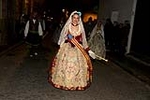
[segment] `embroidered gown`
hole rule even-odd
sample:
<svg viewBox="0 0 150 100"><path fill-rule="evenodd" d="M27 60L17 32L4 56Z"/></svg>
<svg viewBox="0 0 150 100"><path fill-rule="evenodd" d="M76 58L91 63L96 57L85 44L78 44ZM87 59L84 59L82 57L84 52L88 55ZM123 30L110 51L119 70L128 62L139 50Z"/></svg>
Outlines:
<svg viewBox="0 0 150 100"><path fill-rule="evenodd" d="M90 65L88 64L84 55L79 49L79 48L66 39L65 43L61 45L59 50L54 59L52 63L52 65L50 69L48 80L54 87L66 90L84 90L88 87L89 87L92 80L92 69ZM73 35L78 42L79 43L82 45L82 37L81 32L77 33L72 33L68 31L69 33Z"/></svg>
<svg viewBox="0 0 150 100"><path fill-rule="evenodd" d="M91 50L97 55L101 57L105 58L106 54L105 42L104 38L103 27L101 26L102 27L97 27L97 26L96 24L92 32L88 41L88 44Z"/></svg>

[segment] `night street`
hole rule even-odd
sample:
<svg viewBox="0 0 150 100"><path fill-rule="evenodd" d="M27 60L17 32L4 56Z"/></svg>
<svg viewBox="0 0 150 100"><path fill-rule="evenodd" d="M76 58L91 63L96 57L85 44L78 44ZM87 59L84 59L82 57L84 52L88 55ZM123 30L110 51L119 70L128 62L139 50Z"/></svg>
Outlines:
<svg viewBox="0 0 150 100"><path fill-rule="evenodd" d="M44 41L44 47L40 49L39 50L39 55L38 55L34 57L29 57L27 48L27 45L24 43L6 52L2 55L0 57L0 69L1 67L0 74L0 100L150 100L150 87L125 71L113 62L110 59L107 63L103 61L96 61L92 60L94 70L93 75L93 81L91 87L84 91L66 91L54 88L52 85L47 82L47 70L56 51L55 47L51 43L47 37Z"/></svg>
<svg viewBox="0 0 150 100"><path fill-rule="evenodd" d="M150 18L150 14L146 13L150 10L149 2L144 0L69 0L0 0L0 100L150 100L150 37L149 35L150 31L149 26ZM105 57L108 62L104 61ZM96 60L99 59L104 58L103 60ZM92 78L92 83L90 86L91 80ZM92 71L92 66L93 68L93 74Z"/></svg>

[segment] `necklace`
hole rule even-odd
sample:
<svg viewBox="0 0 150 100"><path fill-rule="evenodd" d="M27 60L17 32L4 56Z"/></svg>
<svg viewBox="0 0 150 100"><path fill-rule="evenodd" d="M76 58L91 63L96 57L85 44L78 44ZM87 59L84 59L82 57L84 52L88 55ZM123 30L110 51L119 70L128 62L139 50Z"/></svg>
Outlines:
<svg viewBox="0 0 150 100"><path fill-rule="evenodd" d="M79 35L81 31L80 24L78 30L77 31L73 31L71 28L71 25L73 24L69 24L69 32L73 34L74 35Z"/></svg>
<svg viewBox="0 0 150 100"><path fill-rule="evenodd" d="M76 24L70 23L74 26L78 26L78 24Z"/></svg>

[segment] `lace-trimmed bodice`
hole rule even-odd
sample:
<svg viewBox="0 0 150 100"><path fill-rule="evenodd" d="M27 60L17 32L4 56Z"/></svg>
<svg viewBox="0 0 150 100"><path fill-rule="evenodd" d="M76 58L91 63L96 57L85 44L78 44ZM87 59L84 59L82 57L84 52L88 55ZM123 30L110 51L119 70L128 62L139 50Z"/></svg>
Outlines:
<svg viewBox="0 0 150 100"><path fill-rule="evenodd" d="M73 35L73 36L77 36L81 35L81 30L80 26L78 26L78 30L72 30L71 25L72 24L70 24L68 29L69 33Z"/></svg>

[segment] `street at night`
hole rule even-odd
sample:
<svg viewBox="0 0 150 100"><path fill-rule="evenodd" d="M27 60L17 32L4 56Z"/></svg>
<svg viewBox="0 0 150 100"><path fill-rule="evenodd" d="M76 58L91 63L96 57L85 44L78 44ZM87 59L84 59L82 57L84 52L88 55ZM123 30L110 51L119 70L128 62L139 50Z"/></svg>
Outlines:
<svg viewBox="0 0 150 100"><path fill-rule="evenodd" d="M150 100L150 44L149 29L148 24L150 15L146 12L150 8L148 1L134 0L70 0L72 1L64 0L0 0L0 100ZM140 19L148 19L145 21Z"/></svg>
<svg viewBox="0 0 150 100"><path fill-rule="evenodd" d="M36 56L31 58L28 54L27 48L25 43L22 43L2 54L0 58L0 81L1 79L0 86L0 100L149 100L150 96L150 87L121 68L113 62L110 60L107 62L95 60L96 61L92 60L93 68L93 80L92 84L89 88L84 91L67 91L54 88L51 84L48 83L47 78L48 75L47 70L50 65L52 59L57 49L56 48L53 44L52 45L48 36L47 36L44 41L44 47L39 50L39 55Z"/></svg>

